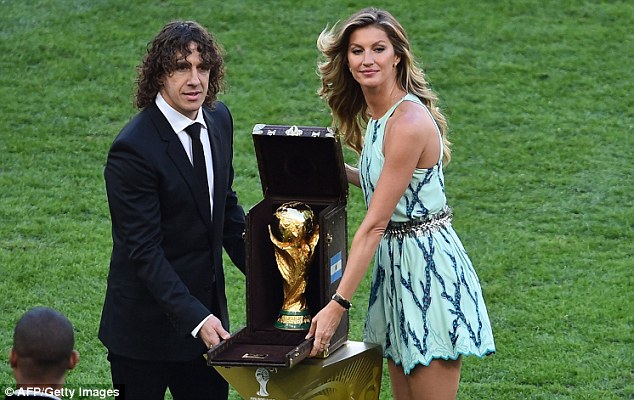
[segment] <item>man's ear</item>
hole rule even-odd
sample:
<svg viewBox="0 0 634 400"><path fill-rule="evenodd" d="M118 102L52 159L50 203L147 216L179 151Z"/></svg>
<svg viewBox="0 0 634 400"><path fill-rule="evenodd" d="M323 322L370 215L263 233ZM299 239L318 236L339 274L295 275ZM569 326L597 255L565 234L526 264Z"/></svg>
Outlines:
<svg viewBox="0 0 634 400"><path fill-rule="evenodd" d="M18 356L14 349L12 347L9 352L9 362L12 369L13 367L13 369L17 368L18 362Z"/></svg>
<svg viewBox="0 0 634 400"><path fill-rule="evenodd" d="M69 359L69 368L67 369L74 369L77 364L79 363L80 359L80 355L78 351L74 350L73 350Z"/></svg>

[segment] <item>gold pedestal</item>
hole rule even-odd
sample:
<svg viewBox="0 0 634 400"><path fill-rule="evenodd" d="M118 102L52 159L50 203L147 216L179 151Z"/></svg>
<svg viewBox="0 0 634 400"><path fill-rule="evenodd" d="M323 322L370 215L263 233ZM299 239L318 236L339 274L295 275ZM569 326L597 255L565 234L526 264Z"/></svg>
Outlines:
<svg viewBox="0 0 634 400"><path fill-rule="evenodd" d="M232 367L218 366L214 367L245 400L282 400L291 399L304 400L311 399L318 400L357 399L370 400L379 398L382 374L382 354L379 346L367 343L347 341L344 345L325 359L310 358L303 361L298 365L292 368L262 367Z"/></svg>

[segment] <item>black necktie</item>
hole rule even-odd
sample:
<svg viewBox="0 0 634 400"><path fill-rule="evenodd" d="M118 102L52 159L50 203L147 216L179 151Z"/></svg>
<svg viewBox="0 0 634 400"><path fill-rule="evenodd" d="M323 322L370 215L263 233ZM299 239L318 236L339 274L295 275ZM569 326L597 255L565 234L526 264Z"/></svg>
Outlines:
<svg viewBox="0 0 634 400"><path fill-rule="evenodd" d="M206 209L210 210L209 190L207 174L204 154L200 136L201 124L196 122L185 128L185 132L191 137L192 141L193 165L196 176L204 193L204 197L206 200ZM212 216L210 212L208 216Z"/></svg>

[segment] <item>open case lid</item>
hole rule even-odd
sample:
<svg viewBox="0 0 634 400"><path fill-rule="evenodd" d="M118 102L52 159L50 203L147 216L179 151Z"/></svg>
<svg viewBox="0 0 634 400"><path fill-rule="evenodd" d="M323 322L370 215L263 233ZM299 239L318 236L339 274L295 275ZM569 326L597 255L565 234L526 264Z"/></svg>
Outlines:
<svg viewBox="0 0 634 400"><path fill-rule="evenodd" d="M333 198L345 203L347 197L348 185L344 165L341 145L330 128L301 126L256 124L253 129L253 139L264 196L278 196L296 198Z"/></svg>

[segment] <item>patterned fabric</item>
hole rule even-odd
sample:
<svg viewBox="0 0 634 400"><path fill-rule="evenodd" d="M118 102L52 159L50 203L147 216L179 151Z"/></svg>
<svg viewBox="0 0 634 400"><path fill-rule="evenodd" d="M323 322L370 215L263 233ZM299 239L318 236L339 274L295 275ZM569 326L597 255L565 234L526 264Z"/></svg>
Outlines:
<svg viewBox="0 0 634 400"><path fill-rule="evenodd" d="M406 191L399 201L391 219L391 225L412 226L410 233L385 234L376 252L368 310L363 340L382 345L385 357L402 366L407 375L417 364L428 365L434 358L457 359L461 354L483 356L495 352L494 340L478 277L464 248L452 227L450 218L438 218L447 211L442 164L442 146L438 163L429 169L416 169ZM412 101L424 106L416 96L409 94L398 102L379 120L370 120L366 131L364 147L359 162L361 185L367 206L369 204L384 163L382 152L385 124L401 101ZM432 229L416 229L420 220L440 220Z"/></svg>

